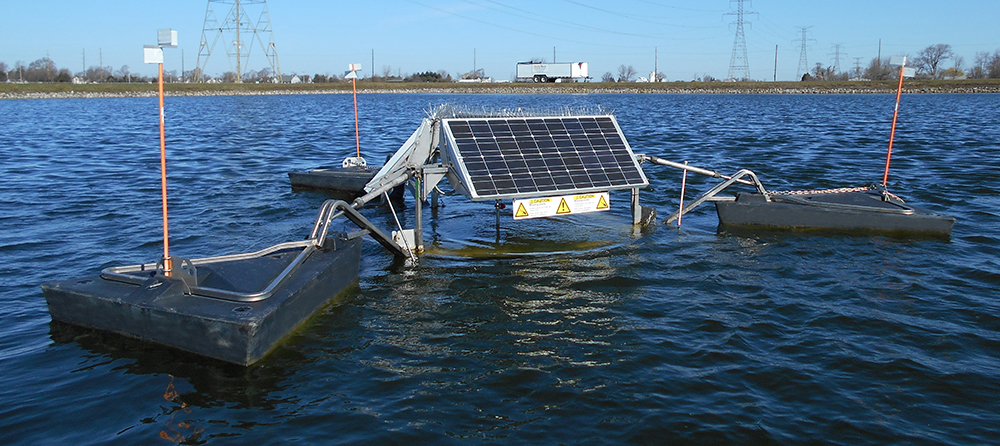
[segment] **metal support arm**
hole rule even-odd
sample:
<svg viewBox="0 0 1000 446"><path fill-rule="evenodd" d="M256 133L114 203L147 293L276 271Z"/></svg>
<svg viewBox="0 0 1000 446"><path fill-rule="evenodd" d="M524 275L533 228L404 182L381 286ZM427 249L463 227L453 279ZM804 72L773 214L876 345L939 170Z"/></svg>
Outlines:
<svg viewBox="0 0 1000 446"><path fill-rule="evenodd" d="M409 255L406 249L400 246L388 235L379 229L362 215L351 205L341 200L327 200L322 206L310 237L314 240L317 246L323 246L332 220L339 216L343 215L354 223L360 228L368 231L375 240L396 256L405 257Z"/></svg>
<svg viewBox="0 0 1000 446"><path fill-rule="evenodd" d="M754 185L761 194L770 202L769 196L757 177L754 172L746 169L741 169L732 176L720 183L701 195L695 200L669 216L664 222L664 224L669 224L675 221L679 217L689 212L704 202L709 200L722 191L737 182ZM741 178L748 175L752 180L745 180Z"/></svg>

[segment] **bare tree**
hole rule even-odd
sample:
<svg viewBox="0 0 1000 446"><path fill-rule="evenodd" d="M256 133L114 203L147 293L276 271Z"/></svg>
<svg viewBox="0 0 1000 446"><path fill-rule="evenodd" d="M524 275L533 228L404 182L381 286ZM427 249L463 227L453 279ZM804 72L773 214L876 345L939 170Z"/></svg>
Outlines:
<svg viewBox="0 0 1000 446"><path fill-rule="evenodd" d="M443 82L450 82L453 80L450 74L445 70L442 69L437 71L437 74L441 76ZM486 76L482 73L484 73L482 69L479 70L481 77L479 78L482 78Z"/></svg>
<svg viewBox="0 0 1000 446"><path fill-rule="evenodd" d="M917 56L913 60L913 64L919 71L927 74L931 77L936 79L940 77L939 68L943 61L955 57L950 45L946 44L936 44L927 47L919 52Z"/></svg>
<svg viewBox="0 0 1000 446"><path fill-rule="evenodd" d="M249 69L250 70L245 70L242 74L241 82L246 83L251 83L257 78L258 74L257 70ZM169 78L165 76L165 80Z"/></svg>
<svg viewBox="0 0 1000 446"><path fill-rule="evenodd" d="M834 73L834 67L828 67L824 68L821 62L817 62L815 67L812 72L813 76L815 80L830 80Z"/></svg>
<svg viewBox="0 0 1000 446"><path fill-rule="evenodd" d="M601 82L610 83L608 82L613 82L615 81L614 77L611 72L607 72L603 74L601 78Z"/></svg>
<svg viewBox="0 0 1000 446"><path fill-rule="evenodd" d="M381 75L382 79L386 79L392 77L392 67L388 65L383 65L381 71Z"/></svg>
<svg viewBox="0 0 1000 446"><path fill-rule="evenodd" d="M484 69L480 68L473 71L468 72L461 75L460 78L468 80L473 79L482 79L486 78Z"/></svg>
<svg viewBox="0 0 1000 446"><path fill-rule="evenodd" d="M637 73L633 66L630 65L626 67L623 63L618 69L618 82L632 82L635 77Z"/></svg>
<svg viewBox="0 0 1000 446"><path fill-rule="evenodd" d="M993 53L986 66L987 70L987 77L995 79L1000 77L1000 48Z"/></svg>
<svg viewBox="0 0 1000 446"><path fill-rule="evenodd" d="M102 82L102 70L96 66L92 66L87 69L85 73L83 73L83 77L86 81L91 82Z"/></svg>
<svg viewBox="0 0 1000 446"><path fill-rule="evenodd" d="M264 67L259 71L257 72L257 76L255 79L257 82L264 83L276 82L279 83L283 82L283 79L276 79L276 76L272 70L268 67Z"/></svg>
<svg viewBox="0 0 1000 446"><path fill-rule="evenodd" d="M7 71L8 71L8 67L5 62L0 61L0 82L5 82L8 80L8 76Z"/></svg>
<svg viewBox="0 0 1000 446"><path fill-rule="evenodd" d="M24 72L26 69L24 62L19 60L15 62L14 68L11 72L11 80L13 80L14 74L12 73L16 73L18 82L24 82Z"/></svg>
<svg viewBox="0 0 1000 446"><path fill-rule="evenodd" d="M971 79L983 79L987 77L987 67L990 55L989 52L977 52L975 56L973 64L969 69L966 76Z"/></svg>
<svg viewBox="0 0 1000 446"><path fill-rule="evenodd" d="M128 65L124 65L115 73L123 82L131 82L131 77L130 68Z"/></svg>
<svg viewBox="0 0 1000 446"><path fill-rule="evenodd" d="M965 76L964 67L964 57L956 55L952 59L954 63L953 67L948 68L941 71L941 77L945 79L957 79Z"/></svg>
<svg viewBox="0 0 1000 446"><path fill-rule="evenodd" d="M964 57L959 55L956 55L952 57L953 63L953 67L960 71L964 71L965 68L964 63Z"/></svg>
<svg viewBox="0 0 1000 446"><path fill-rule="evenodd" d="M869 65L864 72L863 77L870 80L886 80L891 78L892 71L888 59L882 60L878 58L872 58Z"/></svg>
<svg viewBox="0 0 1000 446"><path fill-rule="evenodd" d="M28 66L23 75L25 80L32 82L49 82L54 81L58 73L56 66L50 58L46 57L31 62Z"/></svg>

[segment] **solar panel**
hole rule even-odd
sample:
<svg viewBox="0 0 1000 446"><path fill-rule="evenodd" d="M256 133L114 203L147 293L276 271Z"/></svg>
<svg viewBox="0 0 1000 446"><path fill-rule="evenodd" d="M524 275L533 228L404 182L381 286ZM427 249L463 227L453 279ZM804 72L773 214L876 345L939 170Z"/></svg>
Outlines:
<svg viewBox="0 0 1000 446"><path fill-rule="evenodd" d="M448 142L446 149L453 167L468 196L473 201L624 189L647 186L648 182L612 115L587 116L444 119L441 124Z"/></svg>

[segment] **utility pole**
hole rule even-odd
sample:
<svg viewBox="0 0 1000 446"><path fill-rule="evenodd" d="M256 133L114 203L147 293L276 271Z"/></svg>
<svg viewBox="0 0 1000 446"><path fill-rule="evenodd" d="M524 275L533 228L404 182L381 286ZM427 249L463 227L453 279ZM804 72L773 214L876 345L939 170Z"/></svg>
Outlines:
<svg viewBox="0 0 1000 446"><path fill-rule="evenodd" d="M85 49L83 49L82 54L82 60L83 68L82 72L85 79L86 76L86 60Z"/></svg>
<svg viewBox="0 0 1000 446"><path fill-rule="evenodd" d="M553 50L553 63L556 63L556 48L554 45Z"/></svg>
<svg viewBox="0 0 1000 446"><path fill-rule="evenodd" d="M808 39L807 32L811 26L806 27L800 27L801 37L799 41L801 45L800 54L800 58L797 70L797 80L801 80L802 76L809 71L807 55L807 42L814 39Z"/></svg>
<svg viewBox="0 0 1000 446"><path fill-rule="evenodd" d="M862 57L854 57L856 65L855 70L855 78L861 79L861 63Z"/></svg>
<svg viewBox="0 0 1000 446"><path fill-rule="evenodd" d="M371 54L371 60L372 66L371 64L371 69L372 75L371 73L370 78L374 78L375 74L374 55L374 49L372 49Z"/></svg>
<svg viewBox="0 0 1000 446"><path fill-rule="evenodd" d="M744 27L744 15L749 14L756 14L752 12L744 12L744 0L730 0L730 3L737 2L737 11L734 13L728 13L725 15L736 15L736 33L731 58L728 80L749 80L750 76L746 46ZM741 77L737 78L737 73L741 73Z"/></svg>
<svg viewBox="0 0 1000 446"><path fill-rule="evenodd" d="M100 73L101 77L99 81L103 83L106 78L103 62L103 55L102 48L99 48L99 55Z"/></svg>
<svg viewBox="0 0 1000 446"><path fill-rule="evenodd" d="M778 46L777 43L775 49L774 68L774 74L773 81L776 82L777 61L778 53Z"/></svg>

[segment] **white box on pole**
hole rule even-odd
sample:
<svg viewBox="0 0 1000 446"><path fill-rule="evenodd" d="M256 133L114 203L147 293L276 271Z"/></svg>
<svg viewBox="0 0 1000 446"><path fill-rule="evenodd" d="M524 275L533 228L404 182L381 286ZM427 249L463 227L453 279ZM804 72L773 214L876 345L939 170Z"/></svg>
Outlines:
<svg viewBox="0 0 1000 446"><path fill-rule="evenodd" d="M151 64L156 64L163 63L163 53L162 49L158 46L145 46L143 49L144 63Z"/></svg>

